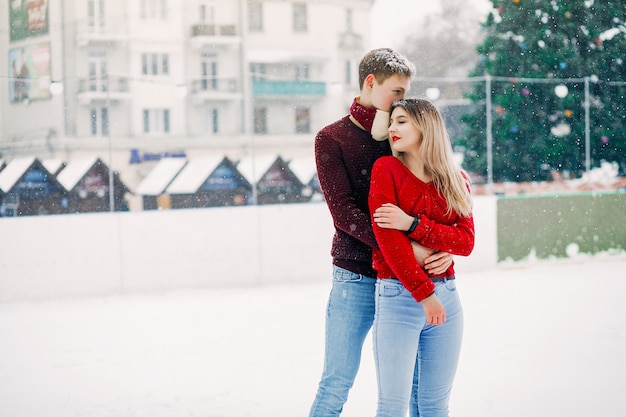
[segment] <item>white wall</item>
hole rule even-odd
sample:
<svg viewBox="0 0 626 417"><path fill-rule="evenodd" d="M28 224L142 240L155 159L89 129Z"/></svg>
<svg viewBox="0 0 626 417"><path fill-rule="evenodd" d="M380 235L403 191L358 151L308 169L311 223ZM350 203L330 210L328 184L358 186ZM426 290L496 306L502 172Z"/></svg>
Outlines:
<svg viewBox="0 0 626 417"><path fill-rule="evenodd" d="M120 213L83 214L14 218L0 218L0 302L8 302L169 290L183 288L261 285L326 280L330 282L331 261L330 246L333 232L331 219L325 203ZM476 248L469 258L456 257L457 273L474 269L487 268L496 264L495 197L477 197L475 201Z"/></svg>

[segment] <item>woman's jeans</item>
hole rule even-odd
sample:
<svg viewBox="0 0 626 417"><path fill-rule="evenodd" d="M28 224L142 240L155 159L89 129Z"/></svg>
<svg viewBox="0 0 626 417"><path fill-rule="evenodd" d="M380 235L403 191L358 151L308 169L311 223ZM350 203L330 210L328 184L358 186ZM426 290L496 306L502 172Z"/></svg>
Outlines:
<svg viewBox="0 0 626 417"><path fill-rule="evenodd" d="M348 393L354 382L360 363L362 347L367 334L372 326L375 310L375 294L376 278L359 275L338 267L333 267L333 285L329 298L326 315L325 358L323 372L316 397L310 411L310 417L322 417L339 416L347 399Z"/></svg>
<svg viewBox="0 0 626 417"><path fill-rule="evenodd" d="M404 417L409 407L411 417L448 417L448 403L460 353L463 329L463 314L454 279L436 283L435 293L446 309L446 320L442 325L434 326L425 323L425 314L421 303L417 302L397 279L379 279L376 285L376 312L373 330L373 342L378 381L379 395L377 417Z"/></svg>

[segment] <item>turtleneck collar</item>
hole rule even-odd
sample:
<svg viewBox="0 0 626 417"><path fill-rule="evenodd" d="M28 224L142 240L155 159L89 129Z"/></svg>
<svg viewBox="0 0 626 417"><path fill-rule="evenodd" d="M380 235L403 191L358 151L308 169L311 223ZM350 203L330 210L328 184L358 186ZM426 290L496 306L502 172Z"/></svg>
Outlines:
<svg viewBox="0 0 626 417"><path fill-rule="evenodd" d="M360 102L360 96L356 96L350 108L350 114L363 128L369 132L371 132L375 116L376 116L376 109L363 106Z"/></svg>

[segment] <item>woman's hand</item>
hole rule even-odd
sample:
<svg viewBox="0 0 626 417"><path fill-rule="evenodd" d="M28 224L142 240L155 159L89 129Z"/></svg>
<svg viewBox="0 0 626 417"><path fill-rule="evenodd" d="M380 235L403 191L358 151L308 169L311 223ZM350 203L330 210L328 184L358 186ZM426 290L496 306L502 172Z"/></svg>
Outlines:
<svg viewBox="0 0 626 417"><path fill-rule="evenodd" d="M416 242L411 242L413 249L414 255L417 260L419 265L423 267L429 275L436 276L444 274L452 264L453 260L453 256L447 252L436 252L431 249L425 247ZM402 231L408 231L414 220L413 216L406 214L402 209L395 205L390 203L386 203L374 211L373 218L374 222L381 228L401 230Z"/></svg>
<svg viewBox="0 0 626 417"><path fill-rule="evenodd" d="M414 220L413 216L408 215L396 205L389 203L385 203L374 212L373 217L374 222L381 228L401 230L402 231L408 231Z"/></svg>
<svg viewBox="0 0 626 417"><path fill-rule="evenodd" d="M425 247L414 241L411 241L411 245L413 250L413 253L419 265L425 269L429 276L438 276L444 274L451 265L453 261L453 257L450 253L446 252L433 251L433 250Z"/></svg>
<svg viewBox="0 0 626 417"><path fill-rule="evenodd" d="M453 260L453 256L449 252L444 252L434 251L429 256L424 259L424 268L430 276L438 276L444 274L452 264Z"/></svg>
<svg viewBox="0 0 626 417"><path fill-rule="evenodd" d="M424 299L421 303L426 315L426 324L434 325L434 326L443 324L446 320L446 313L445 308L438 298L435 293L434 293Z"/></svg>

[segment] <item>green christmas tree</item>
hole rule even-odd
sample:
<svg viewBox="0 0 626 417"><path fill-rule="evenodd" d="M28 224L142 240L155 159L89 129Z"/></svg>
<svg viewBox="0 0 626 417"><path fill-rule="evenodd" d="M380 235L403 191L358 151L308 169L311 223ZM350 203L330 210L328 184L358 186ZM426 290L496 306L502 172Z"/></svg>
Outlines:
<svg viewBox="0 0 626 417"><path fill-rule="evenodd" d="M467 135L454 144L465 152L464 168L481 176L488 175L486 118L487 82L491 82L492 156L492 177L494 181L524 181L545 180L555 171L574 176L582 175L589 160L591 167L598 166L602 160L619 163L622 174L626 168L626 58L626 1L490 0L494 7L484 24L485 40L478 48L480 59L470 76L485 77L485 82L477 83L470 96L474 111L463 116ZM587 107L589 116L588 131L585 121ZM591 146L586 149L587 137Z"/></svg>

